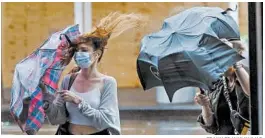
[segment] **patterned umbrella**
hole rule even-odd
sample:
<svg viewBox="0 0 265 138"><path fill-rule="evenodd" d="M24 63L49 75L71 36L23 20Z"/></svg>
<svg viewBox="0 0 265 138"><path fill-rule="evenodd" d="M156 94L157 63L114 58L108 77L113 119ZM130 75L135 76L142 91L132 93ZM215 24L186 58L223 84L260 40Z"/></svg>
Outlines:
<svg viewBox="0 0 265 138"><path fill-rule="evenodd" d="M22 131L28 134L35 134L41 127L44 121L45 117L44 109L42 107L43 103L42 98L42 92L39 84L43 84L49 92L54 94L58 87L58 82L61 76L62 72L68 63L62 65L61 61L63 56L72 45L77 39L80 34L78 25L74 25L66 28L53 34L35 51L30 55L21 61L16 65L14 74L12 87L11 92L11 97L10 110L12 115L18 124Z"/></svg>

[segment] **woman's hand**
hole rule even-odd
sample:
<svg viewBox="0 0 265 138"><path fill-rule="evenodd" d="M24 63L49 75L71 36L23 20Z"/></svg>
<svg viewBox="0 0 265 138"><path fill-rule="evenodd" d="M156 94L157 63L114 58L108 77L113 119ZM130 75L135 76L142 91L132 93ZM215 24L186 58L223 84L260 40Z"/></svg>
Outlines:
<svg viewBox="0 0 265 138"><path fill-rule="evenodd" d="M197 101L197 103L202 106L202 116L205 123L205 125L211 125L213 122L213 113L210 107L210 102L209 97L205 95L200 93L196 93L196 95L194 99L196 103Z"/></svg>
<svg viewBox="0 0 265 138"><path fill-rule="evenodd" d="M245 50L245 46L244 46L243 42L240 41L240 40L237 40L233 41L229 41L233 44L233 48L237 50L240 55L242 55L244 50Z"/></svg>
<svg viewBox="0 0 265 138"><path fill-rule="evenodd" d="M196 96L194 98L195 102L202 106L206 107L210 105L210 100L208 96L204 95L205 94L196 93Z"/></svg>
<svg viewBox="0 0 265 138"><path fill-rule="evenodd" d="M42 93L48 93L46 87L43 82L40 82L39 85L40 89L41 87Z"/></svg>
<svg viewBox="0 0 265 138"><path fill-rule="evenodd" d="M56 93L59 93L65 102L70 102L75 104L79 104L81 102L81 98L74 93L70 91L66 90L62 90L62 91Z"/></svg>
<svg viewBox="0 0 265 138"><path fill-rule="evenodd" d="M239 40L228 41L227 39L223 38L219 40L223 41L222 42L226 44L232 48L236 49L239 54L242 55L244 50L245 50L245 47L243 43Z"/></svg>
<svg viewBox="0 0 265 138"><path fill-rule="evenodd" d="M50 101L50 102L54 100L55 98L56 97L52 94L51 94L48 92L46 87L44 83L42 82L40 82L39 85L40 88L43 96L43 100L46 101Z"/></svg>

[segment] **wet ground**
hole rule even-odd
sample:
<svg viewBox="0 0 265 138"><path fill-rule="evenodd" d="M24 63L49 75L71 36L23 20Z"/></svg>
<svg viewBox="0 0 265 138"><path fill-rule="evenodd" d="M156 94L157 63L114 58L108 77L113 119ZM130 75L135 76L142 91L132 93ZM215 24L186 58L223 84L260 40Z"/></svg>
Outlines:
<svg viewBox="0 0 265 138"><path fill-rule="evenodd" d="M193 120L175 120L167 121L159 120L155 121L155 120L150 121L144 120L121 120L121 130L123 135L201 135L208 134ZM2 122L2 135L21 135L23 134L19 128L16 124L3 124ZM58 127L47 124L45 124L40 130L37 135L51 135L55 134L56 128Z"/></svg>

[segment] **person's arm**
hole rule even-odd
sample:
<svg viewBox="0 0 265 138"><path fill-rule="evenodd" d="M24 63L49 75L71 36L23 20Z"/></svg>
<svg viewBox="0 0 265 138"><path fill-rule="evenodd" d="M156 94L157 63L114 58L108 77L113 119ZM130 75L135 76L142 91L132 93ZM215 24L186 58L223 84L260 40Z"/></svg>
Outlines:
<svg viewBox="0 0 265 138"><path fill-rule="evenodd" d="M67 121L65 105L64 101L60 100L60 96L56 96L55 100L51 101L52 100L47 100L45 101L47 105L46 109L44 109L44 110L46 114L46 116L49 122L53 125L63 124Z"/></svg>
<svg viewBox="0 0 265 138"><path fill-rule="evenodd" d="M198 104L202 106L202 113L198 116L197 121L198 122L199 122L201 127L207 131L209 133L215 134L217 130L216 118L215 117L210 106L210 102L208 96L201 94L197 93L194 99L195 99L195 100Z"/></svg>
<svg viewBox="0 0 265 138"><path fill-rule="evenodd" d="M109 128L114 128L114 131L111 132L114 133L119 134L120 132L120 126L119 111L118 107L117 88L117 83L115 79L114 78L110 78L106 81L104 82L107 84L105 84L102 92L100 104L98 108L97 109L93 108L87 103L83 100L81 99L78 105L78 108L83 115L87 117L92 118L96 127L97 128L101 130Z"/></svg>
<svg viewBox="0 0 265 138"><path fill-rule="evenodd" d="M250 80L248 72L244 69L242 64L238 62L234 65L234 67L236 71L235 70L236 77L238 80L243 91L246 95L250 96Z"/></svg>
<svg viewBox="0 0 265 138"><path fill-rule="evenodd" d="M208 126L212 124L213 124L213 113L209 105L205 106L202 106L202 116L206 126L207 124Z"/></svg>
<svg viewBox="0 0 265 138"><path fill-rule="evenodd" d="M43 93L43 97L44 105L43 107L49 122L53 125L64 124L67 120L66 114L65 103L62 98L61 98L59 94L58 94L55 96L47 92L48 91L44 88ZM66 81L65 77L62 82L60 89L65 89L65 85L64 87Z"/></svg>
<svg viewBox="0 0 265 138"><path fill-rule="evenodd" d="M203 114L202 116L203 113L199 115L197 119L197 122L199 122L201 127L207 132L213 134L217 134L215 133L219 130L218 129L216 122L216 119L214 115L215 114L211 114L208 118L204 119ZM209 121L206 123L206 119L207 120L211 120L211 122Z"/></svg>
<svg viewBox="0 0 265 138"><path fill-rule="evenodd" d="M249 96L250 94L250 83L249 76L248 72L244 69L242 64L239 62L238 62L234 65L235 71L236 69L235 73L238 80L245 94ZM239 54L242 55L244 50L245 50L245 47L243 43L239 40L234 40L236 41L230 41L230 44L231 42L233 48L236 49Z"/></svg>

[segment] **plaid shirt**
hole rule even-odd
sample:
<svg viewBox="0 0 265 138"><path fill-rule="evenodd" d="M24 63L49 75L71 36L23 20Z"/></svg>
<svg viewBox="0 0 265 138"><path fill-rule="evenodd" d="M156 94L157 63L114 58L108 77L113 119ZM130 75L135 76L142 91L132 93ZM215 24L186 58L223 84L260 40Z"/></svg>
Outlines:
<svg viewBox="0 0 265 138"><path fill-rule="evenodd" d="M22 130L28 134L35 134L41 127L44 121L45 117L44 111L42 107L43 103L42 98L42 92L39 83L42 82L44 83L49 93L54 93L58 87L58 82L63 71L65 66L61 65L60 62L65 50L69 47L69 45L66 39L62 34L67 35L71 42L75 41L80 34L78 25L74 25L68 27L61 31L55 33L51 35L49 39L48 39L35 51L16 65L13 80L11 92L11 97L10 110L12 115L15 119Z"/></svg>

